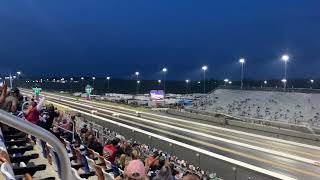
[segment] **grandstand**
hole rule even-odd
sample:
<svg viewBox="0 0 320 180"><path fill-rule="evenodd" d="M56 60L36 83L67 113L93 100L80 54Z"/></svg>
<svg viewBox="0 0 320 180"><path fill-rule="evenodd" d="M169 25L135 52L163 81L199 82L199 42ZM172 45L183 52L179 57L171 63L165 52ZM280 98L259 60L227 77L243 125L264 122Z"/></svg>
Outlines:
<svg viewBox="0 0 320 180"><path fill-rule="evenodd" d="M320 94L312 93L283 92L271 91L238 90L224 89L218 89L205 96L202 97L193 103L193 108L198 110L207 112L225 114L241 118L253 118L274 121L304 125L315 127L320 127Z"/></svg>
<svg viewBox="0 0 320 180"><path fill-rule="evenodd" d="M176 179L180 179L187 174L195 174L201 179L220 179L215 173L204 171L199 168L176 156L137 141L130 137L127 138L110 129L88 121L78 113L77 116L72 112L67 112L57 109L54 111L60 115L55 117L48 131L39 126L42 123L34 124L28 121L28 108L33 105L33 101L20 101L21 106L19 111L10 113L0 110L0 118L3 125L0 130L4 132L1 136L1 148L2 152L0 155L1 167L0 174L7 179L70 179L83 180L81 179L101 180L105 179L110 180L124 176L130 176L125 167L130 165L134 160L133 151L138 152L137 160L144 162L143 169L146 169L146 177L149 179L159 179L159 173L163 171L164 167L168 167L167 171ZM48 106L42 106L39 112L39 121L44 122L49 115L48 110ZM111 144L115 146L116 151L114 155L104 152ZM10 127L6 126L7 122Z"/></svg>

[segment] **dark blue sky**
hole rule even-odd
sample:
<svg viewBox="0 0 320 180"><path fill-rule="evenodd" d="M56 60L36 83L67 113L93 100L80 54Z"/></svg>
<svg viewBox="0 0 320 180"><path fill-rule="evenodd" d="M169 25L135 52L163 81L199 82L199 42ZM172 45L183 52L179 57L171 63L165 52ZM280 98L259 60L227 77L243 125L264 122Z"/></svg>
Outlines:
<svg viewBox="0 0 320 180"><path fill-rule="evenodd" d="M266 1L252 0L225 0L221 1L209 0L73 0L57 0L53 1L35 0L8 0L0 2L0 72L5 73L12 71L21 70L27 75L59 75L79 76L86 75L105 76L110 75L114 77L127 78L135 71L140 71L144 79L158 79L163 66L168 67L168 79L202 78L200 69L203 64L209 65L208 75L213 78L238 78L240 73L239 57L245 57L247 61L245 68L246 78L282 78L283 64L278 58L287 51L291 57L288 67L288 77L320 77L320 13L320 0L270 0Z"/></svg>

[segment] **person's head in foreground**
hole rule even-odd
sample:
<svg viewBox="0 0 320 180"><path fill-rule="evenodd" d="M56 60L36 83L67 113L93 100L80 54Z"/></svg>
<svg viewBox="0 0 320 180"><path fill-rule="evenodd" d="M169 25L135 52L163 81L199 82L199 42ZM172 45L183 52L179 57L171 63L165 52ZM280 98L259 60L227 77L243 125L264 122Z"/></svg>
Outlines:
<svg viewBox="0 0 320 180"><path fill-rule="evenodd" d="M132 162L131 160L126 168L125 173L127 176L127 180L143 180L145 177L145 169L144 165L141 160L132 160Z"/></svg>
<svg viewBox="0 0 320 180"><path fill-rule="evenodd" d="M173 178L172 174L171 169L168 165L164 165L160 170L159 174L153 179L158 180L172 180Z"/></svg>
<svg viewBox="0 0 320 180"><path fill-rule="evenodd" d="M193 174L189 174L185 176L181 179L184 180L199 180L201 179L197 176Z"/></svg>

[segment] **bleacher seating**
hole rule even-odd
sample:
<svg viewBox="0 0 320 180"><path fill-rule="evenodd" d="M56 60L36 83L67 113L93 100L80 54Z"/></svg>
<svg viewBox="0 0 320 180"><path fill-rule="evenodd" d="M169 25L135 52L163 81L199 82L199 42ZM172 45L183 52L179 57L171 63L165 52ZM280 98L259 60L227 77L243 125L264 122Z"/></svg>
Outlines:
<svg viewBox="0 0 320 180"><path fill-rule="evenodd" d="M172 164L176 173L176 179L180 179L186 172L191 172L204 179L212 179L217 177L214 173L202 171L199 167L192 166L187 162L167 153L138 142L131 138L127 139L119 134L111 130L93 123L88 123L81 117L77 117L73 121L71 117L72 112L65 112L63 118L75 124L75 135L80 135L80 142L72 138L74 141L69 141L71 132L65 131L61 125L61 117L56 119L52 130L61 141L70 159L72 169L73 179L85 179L112 180L117 176L124 173L117 164L113 164L97 152L89 148L83 143L85 139L83 139L85 135L81 131L82 126L86 125L100 142L104 144L109 141L116 138L121 140L120 144L129 144L140 151L140 159L143 161L157 151L163 156L167 157ZM54 148L49 144L41 140L34 140L36 138L10 127L6 131L2 137L0 128L0 152L0 162L1 164L0 173L8 179L24 179L28 180L37 179L57 179L61 178L61 163L58 155ZM157 171L150 171L149 174L156 177ZM17 113L21 118L21 113Z"/></svg>
<svg viewBox="0 0 320 180"><path fill-rule="evenodd" d="M217 89L217 90L201 98L194 102L193 107L195 109L215 113L227 114L241 118L242 117L254 118L275 121L305 125L316 127L320 127L320 94L313 94L290 92L261 91L245 90L239 90Z"/></svg>

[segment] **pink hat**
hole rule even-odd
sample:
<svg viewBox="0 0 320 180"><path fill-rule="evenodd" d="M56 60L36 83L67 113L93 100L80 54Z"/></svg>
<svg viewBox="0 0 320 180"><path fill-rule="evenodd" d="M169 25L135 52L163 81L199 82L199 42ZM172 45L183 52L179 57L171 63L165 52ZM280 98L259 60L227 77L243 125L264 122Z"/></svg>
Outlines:
<svg viewBox="0 0 320 180"><path fill-rule="evenodd" d="M131 160L126 168L126 173L129 178L136 179L142 179L145 175L145 168L143 163L139 160L132 160L132 162Z"/></svg>

